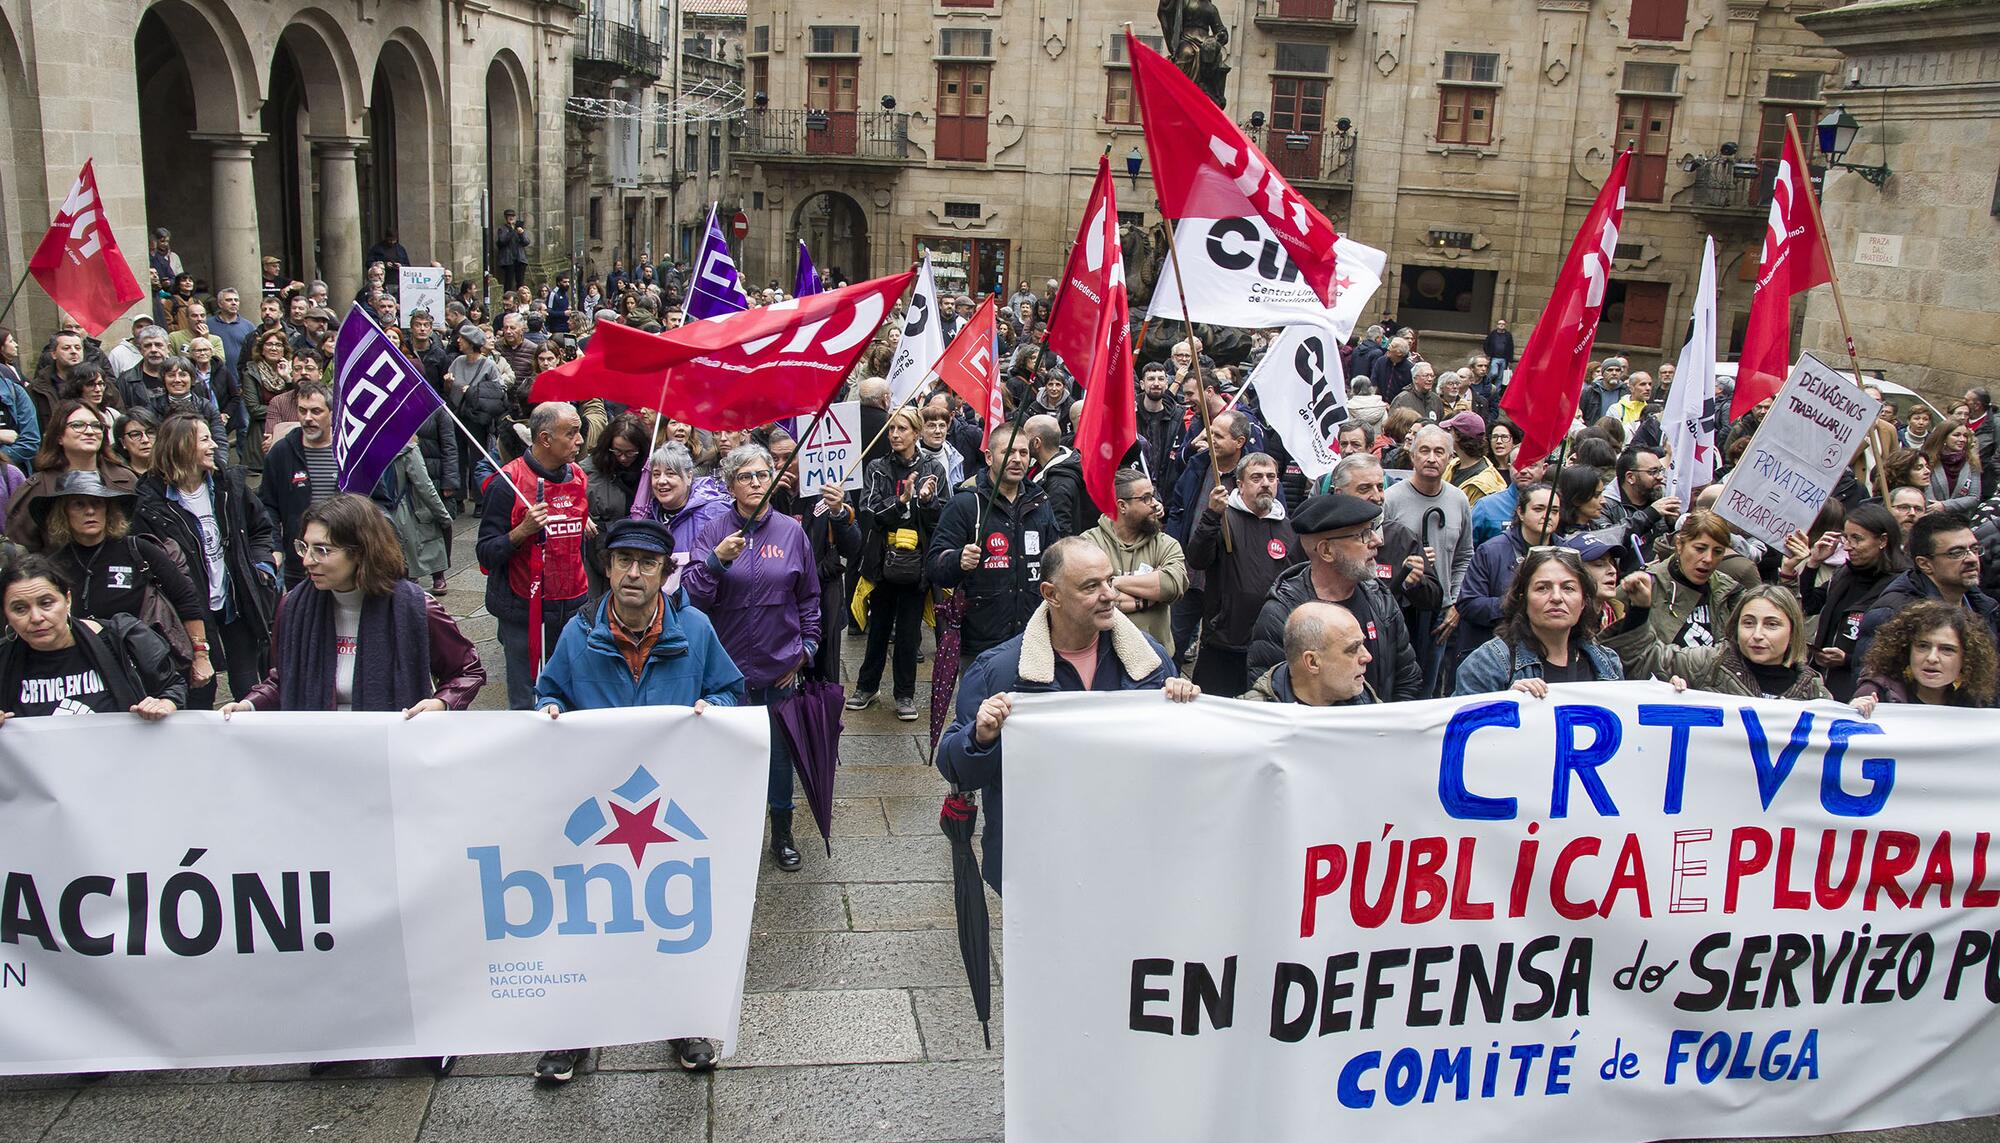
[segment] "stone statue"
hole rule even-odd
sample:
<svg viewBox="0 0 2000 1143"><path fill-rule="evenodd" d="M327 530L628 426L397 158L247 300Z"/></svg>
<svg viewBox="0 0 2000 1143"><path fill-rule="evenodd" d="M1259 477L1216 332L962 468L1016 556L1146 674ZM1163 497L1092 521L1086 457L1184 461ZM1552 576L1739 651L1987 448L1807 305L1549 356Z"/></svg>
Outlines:
<svg viewBox="0 0 2000 1143"><path fill-rule="evenodd" d="M1226 108L1225 81L1230 68L1224 58L1224 49L1228 42L1228 32L1215 0L1160 0L1159 16L1168 56L1183 73L1193 80L1218 108Z"/></svg>

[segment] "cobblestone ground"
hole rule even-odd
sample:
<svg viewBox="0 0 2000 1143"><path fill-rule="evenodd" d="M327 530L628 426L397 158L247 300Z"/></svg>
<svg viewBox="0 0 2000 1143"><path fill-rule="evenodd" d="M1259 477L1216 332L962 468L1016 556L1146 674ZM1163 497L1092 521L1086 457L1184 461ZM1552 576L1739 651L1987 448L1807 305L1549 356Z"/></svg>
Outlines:
<svg viewBox="0 0 2000 1143"><path fill-rule="evenodd" d="M706 1077L681 1073L665 1043L618 1047L595 1052L586 1071L564 1089L538 1090L528 1078L532 1055L467 1057L443 1080L412 1061L342 1065L314 1078L302 1066L124 1074L86 1085L69 1076L0 1080L0 1143L106 1141L249 1143L253 1141L484 1143L559 1141L779 1141L783 1143L999 1140L1003 1134L1000 1001L996 981L994 1047L985 1049L966 989L953 931L949 856L936 822L944 785L925 763L927 722L901 723L881 705L847 719L830 860L801 809L802 871L788 876L765 864L755 913L738 1054ZM470 562L470 520L462 522L447 604L481 648L493 677L476 706L504 708L500 648L480 603L483 582ZM1839 1138L1887 1143L2000 1143L2000 1120L1983 1120ZM850 641L846 658L850 679L861 649ZM1000 903L990 895L997 947Z"/></svg>

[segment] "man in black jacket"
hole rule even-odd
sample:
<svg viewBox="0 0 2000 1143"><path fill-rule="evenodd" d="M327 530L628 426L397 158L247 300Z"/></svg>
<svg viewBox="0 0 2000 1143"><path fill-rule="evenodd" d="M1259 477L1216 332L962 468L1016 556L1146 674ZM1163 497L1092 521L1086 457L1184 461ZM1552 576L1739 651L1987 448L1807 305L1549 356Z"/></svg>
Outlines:
<svg viewBox="0 0 2000 1143"><path fill-rule="evenodd" d="M1061 427L1054 417L1043 414L1029 417L1024 427L1034 465L1032 478L1047 495L1059 536L1077 535L1095 526L1097 513L1085 487L1079 456L1074 449L1063 445Z"/></svg>
<svg viewBox="0 0 2000 1143"><path fill-rule="evenodd" d="M1184 408L1170 393L1167 368L1164 363L1152 362L1145 365L1141 378L1141 391L1137 406L1137 432L1143 443L1143 457L1147 474L1157 489L1172 489L1178 474L1172 467L1172 453L1182 433Z"/></svg>
<svg viewBox="0 0 2000 1143"><path fill-rule="evenodd" d="M1306 558L1280 498L1277 461L1266 453L1245 455L1237 467L1238 481L1235 491L1216 485L1193 528L1185 551L1188 568L1205 572L1200 643L1195 659L1194 682L1211 694L1238 695L1257 677L1248 672L1246 660L1251 634L1264 600L1278 575Z"/></svg>
<svg viewBox="0 0 2000 1143"><path fill-rule="evenodd" d="M956 494L941 515L927 553L931 582L938 587L964 589L968 604L961 635L960 663L967 666L981 653L1019 634L1042 599L1039 589L1043 551L1058 538L1055 518L1043 489L1026 481L1031 455L1025 433L1006 426L994 431L989 468L976 477L972 487Z"/></svg>
<svg viewBox="0 0 2000 1143"><path fill-rule="evenodd" d="M257 494L279 531L277 545L284 557L284 584L293 585L304 580L303 564L292 544L302 536L302 518L308 508L338 493L338 468L334 458L329 392L322 383L302 382L294 392L300 428L279 439L266 455L264 474Z"/></svg>
<svg viewBox="0 0 2000 1143"><path fill-rule="evenodd" d="M1513 336L1504 319L1496 320L1493 328L1486 336L1482 344L1482 350L1489 359L1488 374L1495 382L1504 385L1506 377L1516 356Z"/></svg>

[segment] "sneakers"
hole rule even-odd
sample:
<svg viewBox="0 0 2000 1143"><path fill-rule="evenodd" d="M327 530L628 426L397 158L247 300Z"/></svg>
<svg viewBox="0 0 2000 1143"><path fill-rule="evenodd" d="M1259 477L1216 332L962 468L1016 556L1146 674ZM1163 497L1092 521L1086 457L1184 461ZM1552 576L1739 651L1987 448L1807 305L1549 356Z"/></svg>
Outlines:
<svg viewBox="0 0 2000 1143"><path fill-rule="evenodd" d="M902 721L913 721L917 719L918 715L915 699L911 697L898 697L895 702L897 718Z"/></svg>
<svg viewBox="0 0 2000 1143"><path fill-rule="evenodd" d="M714 1048L711 1042L705 1039L690 1038L671 1041L671 1046L680 1065L684 1070L695 1072L715 1070L716 1060Z"/></svg>
<svg viewBox="0 0 2000 1143"><path fill-rule="evenodd" d="M545 1052L534 1069L533 1076L537 1084L554 1085L564 1084L573 1079L578 1067L587 1055L589 1049L568 1049Z"/></svg>
<svg viewBox="0 0 2000 1143"><path fill-rule="evenodd" d="M845 709L851 711L858 711L866 709L871 706L877 701L878 695L876 691L867 691L863 692L857 692L849 696L845 704Z"/></svg>

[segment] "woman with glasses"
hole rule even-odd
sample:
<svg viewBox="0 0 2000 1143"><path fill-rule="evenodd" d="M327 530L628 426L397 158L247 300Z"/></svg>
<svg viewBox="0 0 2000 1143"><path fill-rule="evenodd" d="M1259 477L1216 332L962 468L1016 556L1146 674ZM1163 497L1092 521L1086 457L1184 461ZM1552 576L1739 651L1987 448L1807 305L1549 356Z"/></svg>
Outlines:
<svg viewBox="0 0 2000 1143"><path fill-rule="evenodd" d="M772 458L763 447L743 443L724 456L720 472L733 508L707 523L698 534L681 583L692 602L710 618L726 651L745 677L748 704L767 706L793 695L803 666L816 657L822 624L819 583L807 538L797 520L773 510L767 498L776 474ZM796 871L803 863L792 837L793 797L792 758L786 734L772 718L768 794L772 826L771 852L780 870Z"/></svg>
<svg viewBox="0 0 2000 1143"><path fill-rule="evenodd" d="M1473 650L1459 665L1455 694L1462 696L1512 689L1539 698L1547 697L1549 683L1621 680L1624 676L1618 655L1596 642L1602 613L1598 605L1599 587L1574 550L1543 547L1530 551L1515 571L1494 637Z"/></svg>
<svg viewBox="0 0 2000 1143"><path fill-rule="evenodd" d="M2000 654L1986 625L1964 608L1933 601L1915 604L1900 612L1876 632L1860 672L1854 704L1866 717L1872 716L1876 703L1917 704L1981 708L1995 706L1995 688L2000 682Z"/></svg>
<svg viewBox="0 0 2000 1143"><path fill-rule="evenodd" d="M1738 593L1717 645L1672 646L1662 641L1647 612L1655 600L1653 575L1642 571L1627 577L1619 587L1629 609L1620 624L1606 636L1606 644L1619 653L1629 677L1671 680L1678 687L1732 695L1803 701L1832 697L1819 673L1808 663L1810 644L1803 612L1791 589L1776 585L1759 585Z"/></svg>
<svg viewBox="0 0 2000 1143"><path fill-rule="evenodd" d="M257 331L244 351L244 360L240 368L241 390L246 420L241 429L248 461L260 471L263 452L262 442L269 402L294 386L289 337L281 326L269 326Z"/></svg>
<svg viewBox="0 0 2000 1143"><path fill-rule="evenodd" d="M34 462L34 474L14 492L7 511L6 537L35 552L43 549L45 543L35 507L37 501L57 495L63 476L70 471L94 471L105 485L120 492L136 492L140 477L120 461L111 448L106 425L93 410L73 399L62 399L56 403Z"/></svg>
<svg viewBox="0 0 2000 1143"><path fill-rule="evenodd" d="M154 469L138 483L138 530L157 538L173 541L187 559L189 575L207 608L206 627L212 650L222 651L217 668L227 671L232 695L245 695L263 676L277 585L276 533L259 500L246 490L242 469L218 465L209 425L193 414L178 414L163 421L156 441ZM190 692L188 709L211 709L217 687L214 679Z"/></svg>
<svg viewBox="0 0 2000 1143"><path fill-rule="evenodd" d="M389 521L369 498L342 492L306 510L301 538L293 544L306 570L306 580L288 591L278 606L271 667L262 680L220 710L226 717L245 710L401 711L406 719L426 711L467 709L487 678L475 649L448 613L414 581L404 578L404 554Z"/></svg>
<svg viewBox="0 0 2000 1143"><path fill-rule="evenodd" d="M716 478L696 476L696 462L684 443L667 439L655 449L647 466L646 489L637 493L631 517L655 520L668 526L674 540L674 560L677 566L685 565L703 528L712 520L728 515L733 500Z"/></svg>
<svg viewBox="0 0 2000 1143"><path fill-rule="evenodd" d="M921 455L922 420L914 409L906 405L890 413L885 427L889 453L867 463L859 510L868 525L861 573L875 584L868 602L867 641L854 692L846 704L848 710L863 710L875 702L893 637L895 650L893 682L897 717L904 721L916 720L917 653L921 642L923 608L926 596L924 558L950 488L941 462Z"/></svg>
<svg viewBox="0 0 2000 1143"><path fill-rule="evenodd" d="M1902 549L1902 529L1892 513L1880 504L1862 503L1847 513L1842 529L1810 540L1805 533L1795 533L1787 543L1781 581L1798 584L1804 613L1821 617L1810 644L1811 657L1834 697L1844 702L1855 694L1858 663L1857 647L1862 620L1891 581L1909 566Z"/></svg>
<svg viewBox="0 0 2000 1143"><path fill-rule="evenodd" d="M112 440L114 452L135 474L142 476L151 469L156 436L160 420L150 409L132 409L122 414L113 429Z"/></svg>
<svg viewBox="0 0 2000 1143"><path fill-rule="evenodd" d="M645 426L636 415L621 413L599 437L581 466L588 479L588 513L596 525L596 534L586 540L584 558L591 600L601 598L608 586L602 555L604 538L611 523L631 516L642 478L649 439Z"/></svg>
<svg viewBox="0 0 2000 1143"><path fill-rule="evenodd" d="M70 377L62 386L59 395L64 399L79 401L100 419L108 433L123 405L119 389L102 370L87 361L73 371Z"/></svg>

